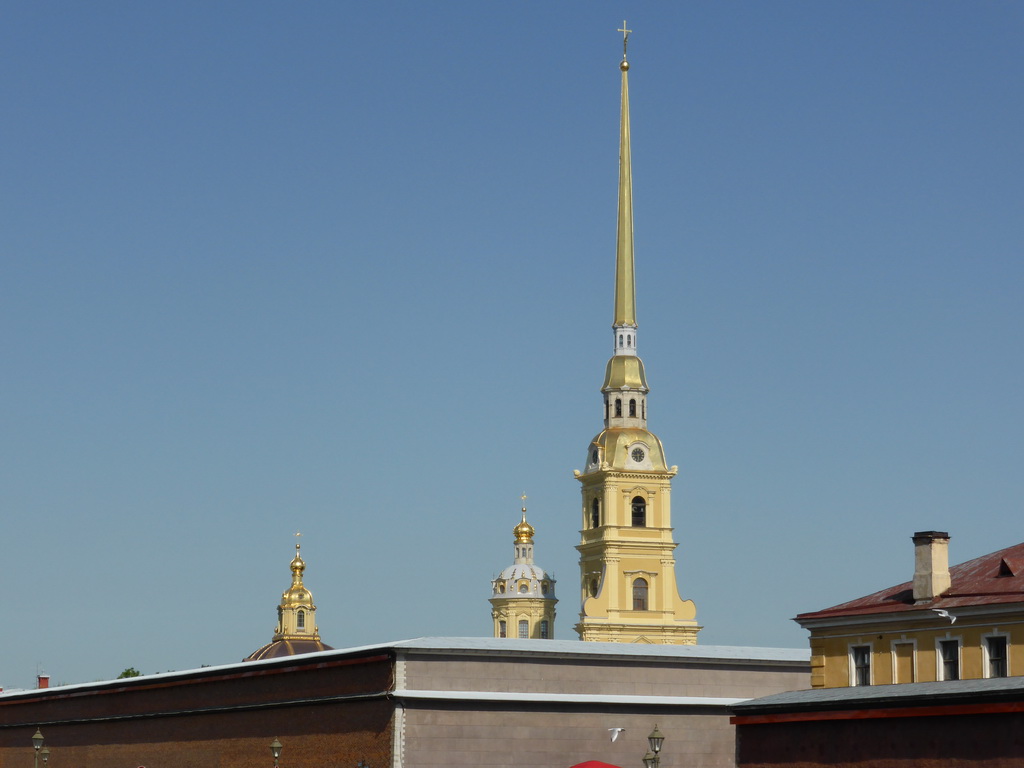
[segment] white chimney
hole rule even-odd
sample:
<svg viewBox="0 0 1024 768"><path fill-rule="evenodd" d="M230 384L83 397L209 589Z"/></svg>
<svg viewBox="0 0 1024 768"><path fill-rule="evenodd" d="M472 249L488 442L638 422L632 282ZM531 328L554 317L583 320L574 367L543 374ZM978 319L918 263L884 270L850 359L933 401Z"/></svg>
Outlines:
<svg viewBox="0 0 1024 768"><path fill-rule="evenodd" d="M948 557L948 546L950 537L947 532L933 531L916 532L912 537L915 547L915 569L913 581L913 597L916 603L928 602L949 589L951 585Z"/></svg>

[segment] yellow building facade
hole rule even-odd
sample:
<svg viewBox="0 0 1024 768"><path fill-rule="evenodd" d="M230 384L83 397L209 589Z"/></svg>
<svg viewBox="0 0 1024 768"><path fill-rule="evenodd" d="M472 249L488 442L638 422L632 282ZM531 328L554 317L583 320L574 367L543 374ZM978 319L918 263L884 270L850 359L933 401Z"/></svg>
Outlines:
<svg viewBox="0 0 1024 768"><path fill-rule="evenodd" d="M1024 675L1024 543L949 568L947 532L927 531L914 534L915 568L913 580L828 609L799 615L795 620L810 632L812 686L826 688L1014 676Z"/></svg>
<svg viewBox="0 0 1024 768"><path fill-rule="evenodd" d="M584 471L574 472L582 487L582 527L579 547L582 608L576 630L581 640L638 643L695 644L699 629L694 602L680 598L675 575L675 544L671 522L671 480L679 470L667 464L662 443L647 427L649 389L643 363L637 354L637 329L634 269L628 73L624 42L621 78L620 158L612 356L608 362L602 388L604 429L589 443Z"/></svg>
<svg viewBox="0 0 1024 768"><path fill-rule="evenodd" d="M514 563L499 574L492 582L491 610L494 638L552 639L554 635L555 607L557 600L555 596L555 579L534 563L534 527L527 522L524 505L521 522L513 528L514 542Z"/></svg>

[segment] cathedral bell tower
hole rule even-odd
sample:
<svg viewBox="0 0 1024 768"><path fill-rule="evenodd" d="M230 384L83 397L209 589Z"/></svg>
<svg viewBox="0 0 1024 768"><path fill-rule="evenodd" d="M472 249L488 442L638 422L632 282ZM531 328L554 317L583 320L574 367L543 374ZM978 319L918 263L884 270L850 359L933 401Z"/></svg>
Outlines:
<svg viewBox="0 0 1024 768"><path fill-rule="evenodd" d="M574 472L582 487L582 518L580 554L582 608L576 630L581 640L667 644L695 644L699 627L694 602L680 599L676 579L670 508L671 482L679 468L667 465L661 440L647 429L648 387L643 363L638 356L634 268L627 45L629 31L623 24L624 54L621 63L621 110L617 240L614 295L613 354L607 364L603 386L604 428L589 445L584 472Z"/></svg>

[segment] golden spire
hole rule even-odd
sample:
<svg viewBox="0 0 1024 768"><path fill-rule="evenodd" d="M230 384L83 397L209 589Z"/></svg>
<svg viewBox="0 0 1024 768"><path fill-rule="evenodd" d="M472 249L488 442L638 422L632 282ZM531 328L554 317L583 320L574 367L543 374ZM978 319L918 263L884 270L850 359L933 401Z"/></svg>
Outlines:
<svg viewBox="0 0 1024 768"><path fill-rule="evenodd" d="M524 503L522 510L522 520L513 530L516 543L532 543L535 532L535 528L526 521L526 510L525 501L527 497L525 493L521 497Z"/></svg>
<svg viewBox="0 0 1024 768"><path fill-rule="evenodd" d="M278 611L279 623L274 639L310 638L318 640L317 630L313 618L316 610L311 593L302 581L306 565L300 553L301 545L298 540L302 533L296 533L295 555L289 565L292 576L291 586L283 592Z"/></svg>
<svg viewBox="0 0 1024 768"><path fill-rule="evenodd" d="M297 538L302 536L298 531L295 535L297 537L295 546L296 550L296 554L290 565L293 576L293 588L297 586L302 588L302 576L305 569L305 564L300 553L301 545Z"/></svg>
<svg viewBox="0 0 1024 768"><path fill-rule="evenodd" d="M636 326L633 237L632 187L630 148L630 133L628 83L627 75L629 64L626 58L626 49L630 32L624 20L622 29L617 30L623 33L623 59L619 66L622 71L618 208L614 320L614 326Z"/></svg>

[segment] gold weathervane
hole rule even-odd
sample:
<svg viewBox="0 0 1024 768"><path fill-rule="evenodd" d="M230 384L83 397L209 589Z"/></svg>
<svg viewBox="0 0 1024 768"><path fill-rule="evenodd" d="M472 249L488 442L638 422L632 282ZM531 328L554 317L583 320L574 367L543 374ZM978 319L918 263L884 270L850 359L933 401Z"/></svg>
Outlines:
<svg viewBox="0 0 1024 768"><path fill-rule="evenodd" d="M623 60L626 60L626 54L628 41L628 37L632 30L629 30L626 25L626 21L624 19L623 23L623 27L617 30L618 31L623 33Z"/></svg>

